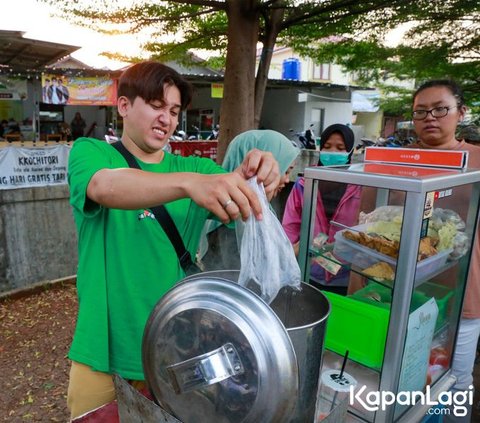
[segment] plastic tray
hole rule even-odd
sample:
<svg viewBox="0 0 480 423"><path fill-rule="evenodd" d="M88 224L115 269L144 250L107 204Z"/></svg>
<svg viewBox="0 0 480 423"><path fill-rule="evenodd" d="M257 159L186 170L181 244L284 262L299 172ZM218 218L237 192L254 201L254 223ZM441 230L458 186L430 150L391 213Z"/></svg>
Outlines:
<svg viewBox="0 0 480 423"><path fill-rule="evenodd" d="M340 258L356 265L361 269L369 267L381 261L386 262L396 269L396 259L386 255L348 239L343 236L344 229L335 234L334 254ZM452 249L447 249L436 254L417 263L417 270L415 276L415 280L428 279L428 276L434 273L439 268L445 265ZM359 231L368 232L368 224L351 227Z"/></svg>
<svg viewBox="0 0 480 423"><path fill-rule="evenodd" d="M345 297L326 291L322 291L328 299L331 305L331 311L327 323L327 329L325 339L325 347L343 356L348 349L349 358L371 368L378 369L382 366L390 312L388 309L360 301L352 297Z"/></svg>

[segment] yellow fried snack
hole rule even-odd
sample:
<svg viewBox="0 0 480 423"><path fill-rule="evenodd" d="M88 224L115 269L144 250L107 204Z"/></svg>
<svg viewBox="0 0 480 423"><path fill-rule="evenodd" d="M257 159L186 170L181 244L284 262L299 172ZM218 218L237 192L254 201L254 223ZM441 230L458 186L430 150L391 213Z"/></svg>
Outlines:
<svg viewBox="0 0 480 423"><path fill-rule="evenodd" d="M376 279L387 280L394 280L395 276L395 272L393 268L387 263L383 262L379 262L363 270L361 272Z"/></svg>
<svg viewBox="0 0 480 423"><path fill-rule="evenodd" d="M431 237L428 237L428 236L421 239L420 242L418 256L418 261L425 259L434 255L438 252L434 245L436 241Z"/></svg>

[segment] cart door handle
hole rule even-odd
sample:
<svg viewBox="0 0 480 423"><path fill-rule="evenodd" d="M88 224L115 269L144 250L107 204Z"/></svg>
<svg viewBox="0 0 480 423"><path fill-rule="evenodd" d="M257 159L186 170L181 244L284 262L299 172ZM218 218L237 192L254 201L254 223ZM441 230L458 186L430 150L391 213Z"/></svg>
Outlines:
<svg viewBox="0 0 480 423"><path fill-rule="evenodd" d="M243 373L244 369L237 352L235 348L230 342L221 347L212 351L184 361L171 365L166 368L170 379L171 384L176 394L180 394L214 384Z"/></svg>

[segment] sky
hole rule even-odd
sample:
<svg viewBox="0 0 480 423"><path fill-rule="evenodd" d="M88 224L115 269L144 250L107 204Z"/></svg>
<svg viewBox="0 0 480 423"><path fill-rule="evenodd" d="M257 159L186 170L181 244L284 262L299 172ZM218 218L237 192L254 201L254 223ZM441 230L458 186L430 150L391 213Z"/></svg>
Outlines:
<svg viewBox="0 0 480 423"><path fill-rule="evenodd" d="M117 52L127 55L136 55L141 53L139 46L142 42L136 35L109 36L97 33L92 30L75 26L63 19L52 17L53 7L44 3L40 3L35 0L10 0L2 3L2 11L0 25L0 30L25 31L24 37L82 47L71 56L89 65L101 68L106 67L113 69L118 69L126 64L117 61L113 61L100 55L102 51Z"/></svg>

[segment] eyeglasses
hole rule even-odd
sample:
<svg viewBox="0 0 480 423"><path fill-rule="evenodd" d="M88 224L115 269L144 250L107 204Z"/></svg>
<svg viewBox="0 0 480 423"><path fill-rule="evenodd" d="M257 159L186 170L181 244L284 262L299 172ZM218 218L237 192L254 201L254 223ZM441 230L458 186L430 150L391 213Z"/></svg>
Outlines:
<svg viewBox="0 0 480 423"><path fill-rule="evenodd" d="M417 110L413 111L412 116L414 120L425 120L429 113L435 118L440 118L444 117L448 114L449 110L458 107L456 106L452 106L450 107L436 107L429 110Z"/></svg>

